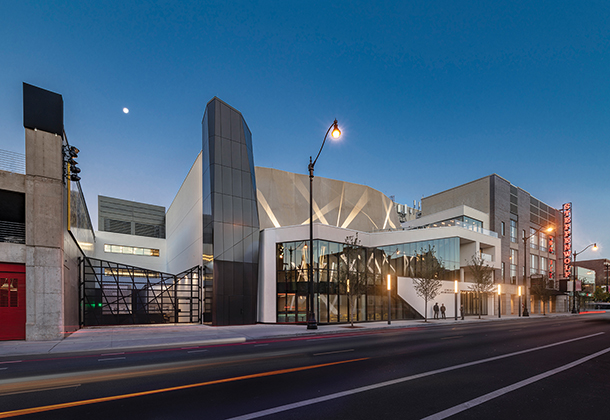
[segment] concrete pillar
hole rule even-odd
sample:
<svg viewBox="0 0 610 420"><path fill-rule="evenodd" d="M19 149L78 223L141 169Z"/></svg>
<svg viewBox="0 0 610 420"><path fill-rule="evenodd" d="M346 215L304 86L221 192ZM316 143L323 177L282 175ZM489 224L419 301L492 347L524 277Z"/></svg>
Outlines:
<svg viewBox="0 0 610 420"><path fill-rule="evenodd" d="M62 137L55 134L26 128L26 180L25 184L26 194L26 340L49 340L63 338L63 262L64 196L62 152Z"/></svg>

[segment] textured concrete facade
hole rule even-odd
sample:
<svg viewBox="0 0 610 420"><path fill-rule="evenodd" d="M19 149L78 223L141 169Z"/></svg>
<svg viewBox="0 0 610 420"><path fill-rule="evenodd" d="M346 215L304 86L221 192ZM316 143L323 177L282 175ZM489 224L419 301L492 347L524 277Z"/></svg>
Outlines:
<svg viewBox="0 0 610 420"><path fill-rule="evenodd" d="M42 131L26 129L26 268L26 340L47 340L60 338L65 330L64 325L64 251L64 197L65 187L62 180L63 172L62 137ZM73 279L77 283L77 275Z"/></svg>
<svg viewBox="0 0 610 420"><path fill-rule="evenodd" d="M490 187L490 177L485 177L424 198L422 198L422 216L424 216L436 213L463 205L473 208L485 213L490 213L491 208ZM494 230L488 226L483 226L484 228Z"/></svg>

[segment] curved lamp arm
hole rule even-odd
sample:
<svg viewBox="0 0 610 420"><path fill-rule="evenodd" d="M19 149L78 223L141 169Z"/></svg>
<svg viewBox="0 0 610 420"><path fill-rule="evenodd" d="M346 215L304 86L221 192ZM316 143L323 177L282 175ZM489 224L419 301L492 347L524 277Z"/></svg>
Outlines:
<svg viewBox="0 0 610 420"><path fill-rule="evenodd" d="M582 250L579 252L574 252L574 256L578 256L579 255L588 249L588 248L593 247L593 250L596 250L597 248L597 247L596 243L591 243L593 244L590 244Z"/></svg>
<svg viewBox="0 0 610 420"><path fill-rule="evenodd" d="M326 133L322 144L320 149L314 161L312 163L311 156L310 158L309 169L311 174L324 146L328 135L332 128L332 133L333 137L338 138L341 134L341 132L338 127L338 123L336 119L335 119L333 123L331 124Z"/></svg>

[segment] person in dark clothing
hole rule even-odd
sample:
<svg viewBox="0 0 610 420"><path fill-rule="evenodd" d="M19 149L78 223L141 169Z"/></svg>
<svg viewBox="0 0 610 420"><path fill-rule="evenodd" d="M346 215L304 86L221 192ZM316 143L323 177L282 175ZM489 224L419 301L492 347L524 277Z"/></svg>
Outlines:
<svg viewBox="0 0 610 420"><path fill-rule="evenodd" d="M437 303L435 303L435 305L433 307L434 315L434 319L438 319L439 317L439 307Z"/></svg>
<svg viewBox="0 0 610 420"><path fill-rule="evenodd" d="M462 304L460 307L460 309L461 319L464 320L464 308Z"/></svg>
<svg viewBox="0 0 610 420"><path fill-rule="evenodd" d="M446 309L444 305L444 303L443 303L440 308L441 313L441 317L442 319L446 319Z"/></svg>

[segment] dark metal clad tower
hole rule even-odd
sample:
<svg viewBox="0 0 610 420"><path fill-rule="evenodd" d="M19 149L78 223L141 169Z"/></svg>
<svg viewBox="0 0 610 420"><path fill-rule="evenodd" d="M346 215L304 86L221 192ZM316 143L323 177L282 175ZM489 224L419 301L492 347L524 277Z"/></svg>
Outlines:
<svg viewBox="0 0 610 420"><path fill-rule="evenodd" d="M203 121L203 253L206 283L212 283L212 320L213 325L254 324L257 320L258 263L259 247L259 223L252 149L251 134L241 113L217 98L213 98L206 106Z"/></svg>

